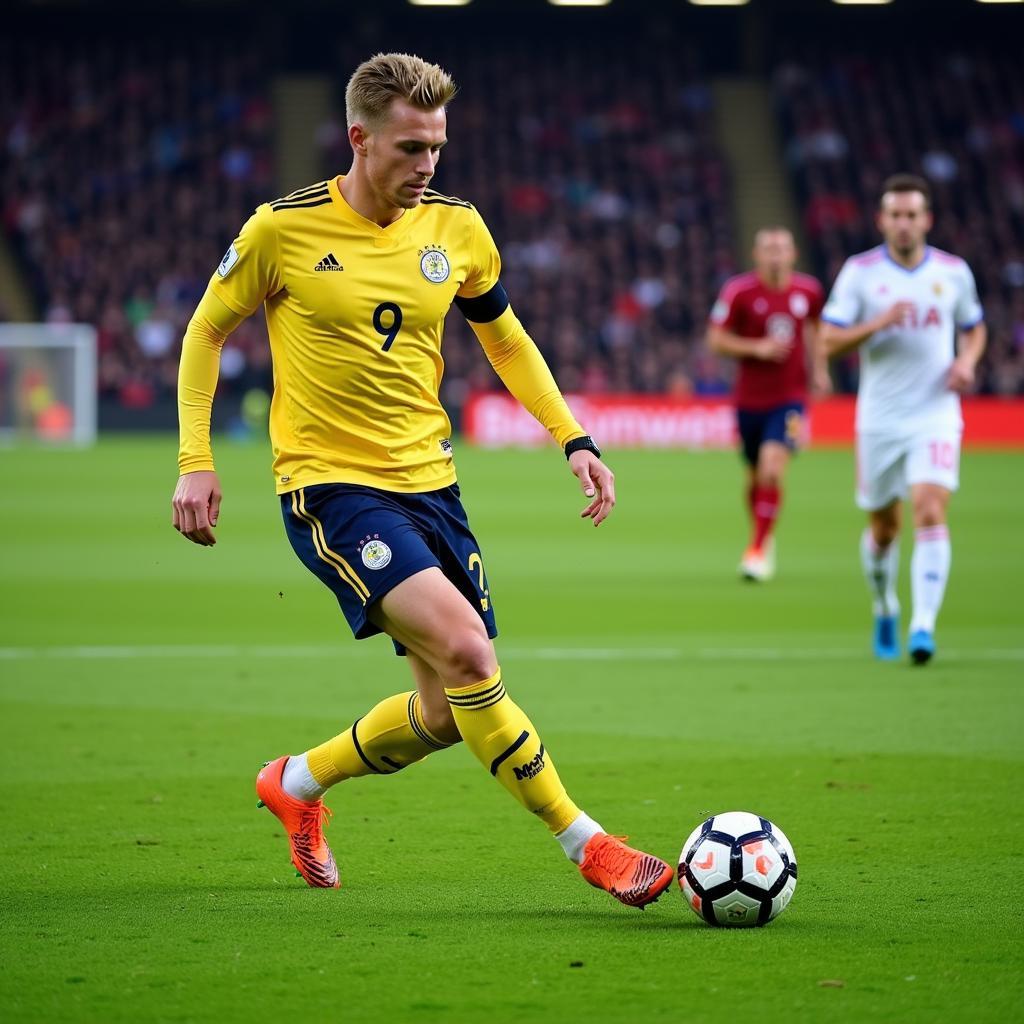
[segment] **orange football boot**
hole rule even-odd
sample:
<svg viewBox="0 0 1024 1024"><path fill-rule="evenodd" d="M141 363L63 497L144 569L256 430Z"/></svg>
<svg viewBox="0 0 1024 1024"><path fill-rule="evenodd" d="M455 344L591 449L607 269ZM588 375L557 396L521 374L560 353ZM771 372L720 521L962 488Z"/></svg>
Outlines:
<svg viewBox="0 0 1024 1024"><path fill-rule="evenodd" d="M292 864L310 887L337 888L341 885L338 870L331 850L324 838L323 829L331 814L321 800L308 802L297 799L286 793L282 786L283 770L288 759L287 755L267 763L257 776L256 789L259 799L258 806L267 808L281 821L289 840Z"/></svg>
<svg viewBox="0 0 1024 1024"><path fill-rule="evenodd" d="M669 864L651 855L628 847L622 840L627 839L597 832L587 843L584 849L584 860L579 866L581 874L592 886L606 890L623 904L641 909L657 900L672 882L673 870Z"/></svg>

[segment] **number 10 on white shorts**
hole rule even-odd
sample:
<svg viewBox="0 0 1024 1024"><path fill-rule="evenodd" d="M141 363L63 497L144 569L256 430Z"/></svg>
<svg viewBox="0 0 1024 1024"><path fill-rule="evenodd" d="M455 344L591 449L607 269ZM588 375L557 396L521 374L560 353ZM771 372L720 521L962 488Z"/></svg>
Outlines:
<svg viewBox="0 0 1024 1024"><path fill-rule="evenodd" d="M880 510L896 499L904 497L911 486L920 483L936 484L952 492L958 489L961 436L961 429L937 430L933 428L897 438L886 434L858 433L856 442L857 456L857 505L864 510Z"/></svg>

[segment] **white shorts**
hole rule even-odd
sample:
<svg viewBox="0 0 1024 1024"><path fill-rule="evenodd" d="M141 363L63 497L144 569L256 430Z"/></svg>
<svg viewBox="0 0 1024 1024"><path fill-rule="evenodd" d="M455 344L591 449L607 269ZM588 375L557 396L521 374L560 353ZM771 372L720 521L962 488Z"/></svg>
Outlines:
<svg viewBox="0 0 1024 1024"><path fill-rule="evenodd" d="M869 511L881 509L905 495L910 486L920 483L936 484L952 492L958 490L960 452L962 428L942 426L922 430L910 436L894 437L888 434L858 433L856 440L857 472L856 501L860 508Z"/></svg>

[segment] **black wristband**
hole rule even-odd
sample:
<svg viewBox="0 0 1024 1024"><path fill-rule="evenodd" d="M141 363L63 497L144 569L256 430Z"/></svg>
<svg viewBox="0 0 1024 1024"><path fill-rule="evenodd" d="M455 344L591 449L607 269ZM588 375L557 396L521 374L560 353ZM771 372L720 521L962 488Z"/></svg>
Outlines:
<svg viewBox="0 0 1024 1024"><path fill-rule="evenodd" d="M601 452L589 435L585 435L569 441L564 447L564 452L567 460L574 452L584 450L589 451L599 458L601 457Z"/></svg>

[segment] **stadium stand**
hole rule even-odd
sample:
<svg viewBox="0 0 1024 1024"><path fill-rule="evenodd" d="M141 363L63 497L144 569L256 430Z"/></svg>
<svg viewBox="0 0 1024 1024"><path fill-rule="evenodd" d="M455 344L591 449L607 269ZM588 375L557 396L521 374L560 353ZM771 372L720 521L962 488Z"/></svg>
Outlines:
<svg viewBox="0 0 1024 1024"><path fill-rule="evenodd" d="M434 185L443 191L466 196L482 210L504 254L504 277L517 311L544 350L566 390L719 391L727 385L698 342L719 279L734 269L727 172L714 144L711 93L692 59L666 39L654 47L649 37L621 43L553 39L510 46L494 57L449 36L430 55L452 68L462 88L453 110L452 138ZM138 46L129 58L111 46L41 43L3 63L0 73L0 135L5 141L3 222L27 269L41 313L46 320L86 320L100 327L102 397L137 409L171 393L183 326L226 243L256 204L300 183L276 183L272 172L273 130L264 60L252 45L227 57L212 39L203 44ZM454 314L445 339L446 401L456 411L467 391L496 382L467 326ZM263 325L254 319L232 336L225 354L221 391L239 391L268 370ZM318 131L325 175L343 172L350 162L340 95L337 116ZM340 62L351 68L366 54L350 46Z"/></svg>
<svg viewBox="0 0 1024 1024"><path fill-rule="evenodd" d="M705 317L721 280L735 271L747 246L735 238L729 174L716 140L713 91L696 52L667 37L505 39L500 52L486 52L453 30L422 48L453 71L462 88L452 108L451 140L434 185L478 205L504 253L503 278L514 305L567 391L716 394L729 390L729 372L702 347ZM137 411L171 399L183 327L227 242L257 203L305 183L276 180L272 61L255 36L229 47L214 35L191 41L31 41L26 45L0 44L1 217L43 320L86 320L100 329L100 397L109 405ZM878 182L894 169L923 171L935 185L939 218L934 242L965 256L976 270L992 332L991 356L983 363L981 390L1002 394L1024 393L1024 82L1011 59L935 54L874 62L824 55L781 64L772 77L789 166L818 275L830 282L845 255L876 243L871 218ZM465 323L453 314L446 333L444 401L456 415L467 393L497 384ZM231 337L223 361L221 392L239 396L255 384L269 385L269 358L263 321L255 316ZM334 114L315 133L324 176L343 172L350 163L339 80ZM333 67L351 68L367 53L366 45L348 40L332 56Z"/></svg>
<svg viewBox="0 0 1024 1024"><path fill-rule="evenodd" d="M213 40L171 45L150 37L127 46L117 43L35 41L24 47L5 46L0 66L0 134L5 150L0 179L3 224L33 291L40 318L50 322L79 321L95 324L99 333L99 374L101 398L131 409L143 409L174 390L182 332L225 245L254 206L275 192L271 164L272 122L261 55L257 47L228 53ZM267 376L269 357L263 325L256 317L233 334L221 369L227 388Z"/></svg>

